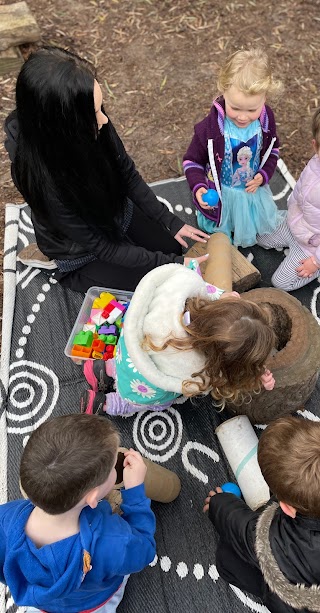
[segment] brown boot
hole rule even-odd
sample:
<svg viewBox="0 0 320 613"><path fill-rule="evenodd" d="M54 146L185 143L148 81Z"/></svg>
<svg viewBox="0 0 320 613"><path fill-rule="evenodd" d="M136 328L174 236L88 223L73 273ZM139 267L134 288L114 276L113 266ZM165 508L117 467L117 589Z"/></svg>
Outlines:
<svg viewBox="0 0 320 613"><path fill-rule="evenodd" d="M23 248L19 253L16 259L24 264L24 265L32 267L45 269L49 270L56 269L57 267L54 260L51 260L41 252L36 243L32 243Z"/></svg>
<svg viewBox="0 0 320 613"><path fill-rule="evenodd" d="M179 477L173 472L143 457L143 460L147 467L146 477L144 482L145 486L146 496L155 501L165 503L171 502L176 499L180 492L181 488L181 483ZM114 489L118 490L123 487L123 470L124 452L128 450L125 448L119 448L118 455L118 460L116 465L117 477L117 481Z"/></svg>

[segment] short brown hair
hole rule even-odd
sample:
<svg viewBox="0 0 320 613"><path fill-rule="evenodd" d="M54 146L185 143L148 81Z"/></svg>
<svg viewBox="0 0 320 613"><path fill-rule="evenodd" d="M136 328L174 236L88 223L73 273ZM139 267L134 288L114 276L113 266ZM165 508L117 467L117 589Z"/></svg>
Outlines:
<svg viewBox="0 0 320 613"><path fill-rule="evenodd" d="M258 448L258 461L263 475L272 492L276 495L278 499L292 506L301 514L314 517L320 517L320 422L313 421L291 416L276 419L269 425L260 437Z"/></svg>
<svg viewBox="0 0 320 613"><path fill-rule="evenodd" d="M119 443L119 437L116 429L110 420L102 416L82 414L71 414L71 415L56 417L42 424L32 433L23 453L20 468L20 479L22 487L31 502L47 513L54 515L66 512L74 507L83 497L87 492L101 484L107 479L113 467Z"/></svg>
<svg viewBox="0 0 320 613"><path fill-rule="evenodd" d="M320 149L320 108L318 109L317 109L313 116L312 121L312 134L314 139L316 143L317 150L319 151Z"/></svg>

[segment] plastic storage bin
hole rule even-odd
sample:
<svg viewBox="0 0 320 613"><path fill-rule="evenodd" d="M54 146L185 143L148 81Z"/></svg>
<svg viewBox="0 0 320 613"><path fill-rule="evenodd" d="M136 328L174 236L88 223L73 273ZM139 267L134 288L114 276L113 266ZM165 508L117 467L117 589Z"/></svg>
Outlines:
<svg viewBox="0 0 320 613"><path fill-rule="evenodd" d="M115 296L116 300L129 302L134 292L109 288L98 287L94 286L89 289L86 294L77 318L64 350L65 355L73 360L76 364L80 364L88 359L94 359L92 358L84 358L72 356L71 353L73 345L73 340L77 333L82 330L84 325L88 320L90 316L93 301L100 296L101 292L109 292Z"/></svg>

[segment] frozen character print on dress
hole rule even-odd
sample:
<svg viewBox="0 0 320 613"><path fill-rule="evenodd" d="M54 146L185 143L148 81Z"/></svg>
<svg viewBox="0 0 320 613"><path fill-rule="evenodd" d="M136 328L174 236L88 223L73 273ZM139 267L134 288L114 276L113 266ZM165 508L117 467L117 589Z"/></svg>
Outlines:
<svg viewBox="0 0 320 613"><path fill-rule="evenodd" d="M260 159L260 154L262 143L262 133L260 123L257 119L246 128L239 128L234 125L232 121L227 118L225 120L225 155L222 167L222 183L230 187L238 187L244 190L247 182L252 179L259 169Z"/></svg>
<svg viewBox="0 0 320 613"><path fill-rule="evenodd" d="M235 187L241 186L245 186L248 181L253 178L254 174L253 170L250 166L250 161L252 158L252 151L249 146L245 146L238 150L237 156L237 160L239 167L234 173L232 179L232 186Z"/></svg>

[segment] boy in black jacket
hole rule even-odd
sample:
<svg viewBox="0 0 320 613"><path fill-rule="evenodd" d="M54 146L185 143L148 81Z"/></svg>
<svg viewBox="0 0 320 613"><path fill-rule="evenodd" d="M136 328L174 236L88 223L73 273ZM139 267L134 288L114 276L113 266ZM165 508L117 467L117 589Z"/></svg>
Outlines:
<svg viewBox="0 0 320 613"><path fill-rule="evenodd" d="M209 511L209 516L220 536L216 557L217 568L221 577L230 583L261 598L271 613L320 612L320 423L293 417L285 417L272 422L262 434L258 445L258 460L263 476L279 502L272 501L255 513L241 500L232 494L222 492L218 486L215 491L210 491L205 503L204 511Z"/></svg>

